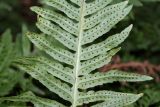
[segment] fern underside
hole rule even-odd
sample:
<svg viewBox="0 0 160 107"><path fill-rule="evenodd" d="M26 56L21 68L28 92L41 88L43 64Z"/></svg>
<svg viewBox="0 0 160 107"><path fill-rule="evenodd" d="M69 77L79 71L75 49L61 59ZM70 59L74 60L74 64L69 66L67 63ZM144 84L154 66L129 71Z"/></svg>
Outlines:
<svg viewBox="0 0 160 107"><path fill-rule="evenodd" d="M55 93L65 100L71 103L70 106L73 107L81 106L84 104L88 104L92 102L100 102L91 107L122 107L130 104L134 102L140 98L143 94L131 94L114 92L105 90L94 92L92 88L96 86L117 81L129 81L129 82L150 80L151 77L128 73L116 70L112 70L106 73L100 73L98 72L94 73L96 69L110 62L112 57L121 49L116 47L123 42L128 36L132 28L132 24L121 32L111 36L107 37L103 36L105 34L108 32L131 11L132 6L127 6L128 2L127 1L116 4L111 4L113 0L47 0L43 0L43 4L44 3L49 6L49 8L35 7L30 8L34 11L39 15L38 19L37 26L44 34L28 33L26 34L32 42L40 49L44 51L47 55L35 57L27 57L19 59L14 62L14 65L25 71L29 74L34 78L38 80L51 91ZM61 104L59 102L47 99L43 99L34 95L30 92L14 97L3 98L2 100L18 101L27 102L31 102L37 107L67 107L67 105ZM54 45L52 39L55 39L65 46L66 48L59 47ZM102 36L106 40L95 41Z"/></svg>

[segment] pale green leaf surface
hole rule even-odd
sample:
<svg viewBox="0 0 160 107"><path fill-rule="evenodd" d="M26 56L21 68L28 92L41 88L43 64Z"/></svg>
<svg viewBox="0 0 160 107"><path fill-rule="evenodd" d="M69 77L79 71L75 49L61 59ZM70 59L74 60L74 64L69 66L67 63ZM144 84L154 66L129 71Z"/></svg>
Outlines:
<svg viewBox="0 0 160 107"><path fill-rule="evenodd" d="M68 73L71 71L67 72L67 68L63 68L62 65L57 64L59 63L54 62L50 62L49 59L42 57L35 57L33 58L26 58L22 60L18 60L22 63L25 64L30 64L36 68L38 68L43 71L47 72L52 75L56 77L61 79L62 80L71 84L73 84L74 80L73 77Z"/></svg>
<svg viewBox="0 0 160 107"><path fill-rule="evenodd" d="M43 2L50 6L51 6L59 10L60 11L64 12L67 16L73 19L78 20L79 20L79 9L73 6L66 2L68 1L64 0L43 0Z"/></svg>
<svg viewBox="0 0 160 107"><path fill-rule="evenodd" d="M127 97L122 97L121 99L117 99L109 101L104 102L93 106L91 107L123 107L131 104L138 100L139 98L143 96L143 94L137 94L139 95L135 95Z"/></svg>
<svg viewBox="0 0 160 107"><path fill-rule="evenodd" d="M39 22L37 23L37 27L43 32L46 34L51 35L49 36L53 37L65 46L72 50L76 50L76 40L77 42L76 38L69 33L62 29L56 25L55 24L51 24L51 22L41 18L39 18Z"/></svg>
<svg viewBox="0 0 160 107"><path fill-rule="evenodd" d="M102 21L107 17L108 17L113 14L116 14L114 13L120 10L123 10L125 7L126 5L127 7L128 1L124 1L126 2L123 2L116 4L108 6L103 9L102 9L96 13L87 18L86 18L84 27L86 28L84 29L89 29L93 27Z"/></svg>
<svg viewBox="0 0 160 107"><path fill-rule="evenodd" d="M112 0L96 0L87 4L86 5L86 10L85 15L93 14L94 13L102 9L108 5L110 3L111 3Z"/></svg>
<svg viewBox="0 0 160 107"><path fill-rule="evenodd" d="M151 80L152 79L151 77L138 74L123 72L116 70L112 70L106 73L101 73L89 74L85 76L81 77L80 76L79 84L79 88L84 89L90 88L98 85L102 85L106 83L110 83L118 81L136 82L141 81Z"/></svg>
<svg viewBox="0 0 160 107"><path fill-rule="evenodd" d="M95 91L90 91L86 93L84 92L85 93L81 93L80 92L78 101L80 105L86 103L84 104L97 101L104 101L108 102L112 101L119 100L125 97L127 99L128 97L128 99L132 97L137 96L136 94L123 93L119 92L107 91L100 91L94 92Z"/></svg>
<svg viewBox="0 0 160 107"><path fill-rule="evenodd" d="M130 6L121 11L118 11L108 17L103 20L105 21L103 21L98 25L94 27L91 29L90 29L84 33L82 43L83 45L94 41L94 40L98 38L109 31L120 21L129 13L132 8L132 6Z"/></svg>
<svg viewBox="0 0 160 107"><path fill-rule="evenodd" d="M42 50L43 50L51 56L57 60L58 60L65 63L72 65L74 64L74 54L73 54L70 52L66 50L58 48L54 46L50 43L49 44L49 39L48 41L45 35L43 35L39 36L38 34L30 33L27 34L27 35L30 39L36 46Z"/></svg>
<svg viewBox="0 0 160 107"><path fill-rule="evenodd" d="M103 66L107 64L111 61L112 56L116 54L120 49L121 48L116 48L118 49L114 49L109 52L98 56L92 59L85 61L81 63L80 72L81 75L86 75L93 71L94 70Z"/></svg>
<svg viewBox="0 0 160 107"><path fill-rule="evenodd" d="M56 32L61 33L64 33L62 34L63 36L63 37L69 40L70 40L70 42L74 43L75 46L76 41L77 43L76 39L78 38L76 38L71 34L64 30L52 23L50 22L52 21L49 21L41 17L38 17L38 22L51 29Z"/></svg>
<svg viewBox="0 0 160 107"><path fill-rule="evenodd" d="M21 59L16 60L15 62L27 62L27 60L34 61L35 61L46 64L46 65L51 67L59 72L63 72L63 74L70 76L68 77L73 77L73 70L71 68L67 67L62 67L64 66L60 63L51 59L47 58L43 56L38 56L36 57L25 57Z"/></svg>
<svg viewBox="0 0 160 107"><path fill-rule="evenodd" d="M31 92L27 92L18 96L9 97L1 98L0 97L0 101L7 101L5 100L9 101L13 101L18 102L16 101L21 102L30 102L34 104L35 106L36 107L41 107L41 105L45 105L42 107L67 107L55 101L47 99L41 98L36 96Z"/></svg>
<svg viewBox="0 0 160 107"><path fill-rule="evenodd" d="M35 7L37 6L31 8L31 10L35 12L39 15L44 18L52 21L60 25L62 28L75 35L77 35L78 31L78 24L74 22L70 19L62 15L57 12L53 11L52 10L39 7Z"/></svg>
<svg viewBox="0 0 160 107"><path fill-rule="evenodd" d="M57 94L61 97L65 99L65 100L72 101L71 89L66 83L62 83L61 81L57 79L53 76L49 74L44 70L41 70L35 66L34 65L16 64L16 66L17 66L28 73L29 74L34 78L38 80L51 91L56 93Z"/></svg>
<svg viewBox="0 0 160 107"><path fill-rule="evenodd" d="M82 49L81 59L84 60L92 58L100 54L106 53L108 51L116 47L124 41L128 36L130 31L131 31L132 27L132 25L131 25L128 27L120 33L118 34L113 35L109 37L105 40L99 43L91 45L91 46L86 47Z"/></svg>

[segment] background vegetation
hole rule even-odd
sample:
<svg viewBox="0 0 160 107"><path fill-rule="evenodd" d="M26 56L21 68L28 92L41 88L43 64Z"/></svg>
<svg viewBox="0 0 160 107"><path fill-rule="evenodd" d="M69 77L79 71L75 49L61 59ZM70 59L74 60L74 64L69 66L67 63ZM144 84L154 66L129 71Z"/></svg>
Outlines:
<svg viewBox="0 0 160 107"><path fill-rule="evenodd" d="M122 83L115 83L111 85L106 85L102 87L96 87L98 88L102 88L114 90L119 91L139 93L141 92L144 93L144 97L135 104L131 106L136 107L160 107L160 41L160 4L159 0L130 0L130 3L134 3L134 7L129 17L128 17L121 23L116 26L120 29L126 27L130 23L134 23L134 27L132 31L130 36L125 43L123 43L122 50L113 60L111 64L100 68L100 72L106 72L110 69L122 69L129 72L137 72L143 74L150 75L154 77L154 81L143 83L130 84ZM0 48L0 96L16 95L23 92L28 91L26 90L31 90L35 92L40 95L43 95L47 97L52 97L48 91L36 81L24 73L12 67L11 63L14 58L21 56L26 56L32 54L39 54L40 52L35 51L35 49L24 36L26 31L29 29L30 31L37 30L35 26L36 18L35 14L28 9L33 5L43 5L36 0L0 0L0 34L1 35ZM124 1L122 0L115 0L115 2ZM114 88L116 87L121 87L118 89Z"/></svg>

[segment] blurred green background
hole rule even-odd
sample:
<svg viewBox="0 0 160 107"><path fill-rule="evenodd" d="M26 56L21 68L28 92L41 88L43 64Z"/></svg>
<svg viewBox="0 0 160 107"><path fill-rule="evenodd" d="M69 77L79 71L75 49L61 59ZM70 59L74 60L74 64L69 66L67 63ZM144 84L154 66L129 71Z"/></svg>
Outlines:
<svg viewBox="0 0 160 107"><path fill-rule="evenodd" d="M112 63L110 67L114 66L118 67L120 65L119 69L122 69L126 71L131 71L153 76L155 79L150 82L129 84L125 83L117 83L97 88L105 88L118 91L131 92L137 93L142 92L145 96L136 103L131 106L134 107L160 107L160 4L159 0L130 0L130 4L135 5L132 11L128 17L116 26L120 30L132 23L134 26L129 38L123 43L121 52L114 58ZM14 68L11 64L12 60L17 57L21 56L25 56L29 55L34 54L34 48L25 36L25 32L30 31L38 31L35 25L36 20L36 16L30 9L31 6L36 5L42 6L39 0L0 0L0 33L1 37L0 46L0 80L0 96L16 95L25 91L29 90L33 91L38 94L48 97L52 97L48 91L35 80L26 74ZM104 67L101 69L106 72L108 68ZM119 2L125 0L116 0L113 2ZM121 88L114 88L119 87Z"/></svg>

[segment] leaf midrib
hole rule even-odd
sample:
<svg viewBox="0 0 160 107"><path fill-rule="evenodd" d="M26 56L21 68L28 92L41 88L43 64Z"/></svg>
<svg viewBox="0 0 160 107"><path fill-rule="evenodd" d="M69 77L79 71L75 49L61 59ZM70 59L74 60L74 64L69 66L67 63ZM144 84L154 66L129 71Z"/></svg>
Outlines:
<svg viewBox="0 0 160 107"><path fill-rule="evenodd" d="M76 107L77 105L78 96L76 95L78 95L78 91L79 77L80 63L81 49L82 49L81 44L82 46L81 42L82 43L83 34L84 30L83 32L84 19L84 15L85 11L84 13L85 7L85 0L81 0L80 16L79 26L79 28L78 32L79 30L78 39L78 44L76 53L76 57L75 61L76 61L74 69L75 69L74 76L75 74L74 78L75 76L75 82L73 88L73 102L72 107Z"/></svg>

